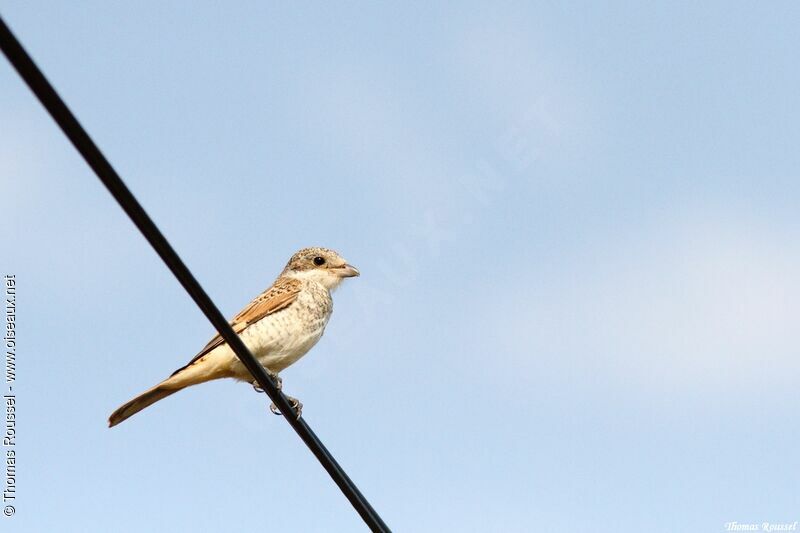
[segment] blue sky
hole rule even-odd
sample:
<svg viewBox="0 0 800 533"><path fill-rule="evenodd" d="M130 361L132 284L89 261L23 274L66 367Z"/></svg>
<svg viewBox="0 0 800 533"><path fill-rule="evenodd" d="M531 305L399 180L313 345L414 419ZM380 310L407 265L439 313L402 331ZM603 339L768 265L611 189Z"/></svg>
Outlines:
<svg viewBox="0 0 800 533"><path fill-rule="evenodd" d="M793 2L533 3L354 4L242 2L224 6L209 2L75 3L3 0L1 13L222 310L231 316L275 278L292 251L311 244L333 247L363 272L335 293L335 312L324 338L306 358L283 373L285 391L305 402L304 416L395 531L569 531L624 532L725 531L724 524L800 521L797 329L800 312L800 130L799 7ZM213 334L208 324L5 61L0 61L0 180L3 228L0 266L18 279L18 512L3 525L17 531L359 531L364 526L287 424L267 412L267 402L245 385L222 381L183 391L109 431L105 419L114 408L182 366Z"/></svg>

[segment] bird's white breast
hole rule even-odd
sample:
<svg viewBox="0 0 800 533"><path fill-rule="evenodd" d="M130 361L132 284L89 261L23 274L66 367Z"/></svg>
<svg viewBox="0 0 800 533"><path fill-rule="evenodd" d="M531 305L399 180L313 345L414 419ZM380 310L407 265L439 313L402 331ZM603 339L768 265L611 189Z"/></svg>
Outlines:
<svg viewBox="0 0 800 533"><path fill-rule="evenodd" d="M291 305L285 309L269 315L248 327L241 335L245 343L261 363L272 372L279 372L295 362L304 355L318 342L322 335L332 312L332 301L328 290L316 283L308 282ZM237 360L235 364L236 375L242 369L245 379L250 375Z"/></svg>

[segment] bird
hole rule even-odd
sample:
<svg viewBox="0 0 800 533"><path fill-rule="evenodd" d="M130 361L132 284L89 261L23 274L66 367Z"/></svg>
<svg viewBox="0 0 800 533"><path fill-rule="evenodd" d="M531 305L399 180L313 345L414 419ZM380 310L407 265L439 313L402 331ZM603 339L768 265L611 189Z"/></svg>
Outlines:
<svg viewBox="0 0 800 533"><path fill-rule="evenodd" d="M333 250L320 247L302 248L293 255L273 284L257 296L230 321L231 326L254 356L281 387L282 381L278 374L306 354L321 338L332 313L333 305L331 293L346 278L359 276L360 272ZM221 336L217 334L184 366L175 371L166 379L121 406L110 415L108 423L111 428L158 401L187 387L222 378L230 378L251 383L257 392L262 392L252 376ZM302 405L298 400L287 396L300 417ZM280 414L274 404L269 407L273 413Z"/></svg>

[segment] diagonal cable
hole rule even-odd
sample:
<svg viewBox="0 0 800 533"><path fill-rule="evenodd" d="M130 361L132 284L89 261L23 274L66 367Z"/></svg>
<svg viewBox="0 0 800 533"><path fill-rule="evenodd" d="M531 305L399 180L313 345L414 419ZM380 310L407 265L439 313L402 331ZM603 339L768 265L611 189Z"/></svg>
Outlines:
<svg viewBox="0 0 800 533"><path fill-rule="evenodd" d="M372 531L390 532L388 527L346 473L303 419L290 415L295 412L291 404L233 330L224 317L108 161L4 22L0 16L0 47L9 61L108 190L219 333L281 412L288 415L284 417L319 461Z"/></svg>

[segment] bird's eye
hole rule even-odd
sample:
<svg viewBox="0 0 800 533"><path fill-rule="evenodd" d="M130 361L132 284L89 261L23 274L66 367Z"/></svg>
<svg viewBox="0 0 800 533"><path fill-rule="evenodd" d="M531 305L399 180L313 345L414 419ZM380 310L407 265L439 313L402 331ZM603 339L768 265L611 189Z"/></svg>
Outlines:
<svg viewBox="0 0 800 533"><path fill-rule="evenodd" d="M318 256L313 259L314 264L318 266L325 264L325 260L323 257L319 256Z"/></svg>

